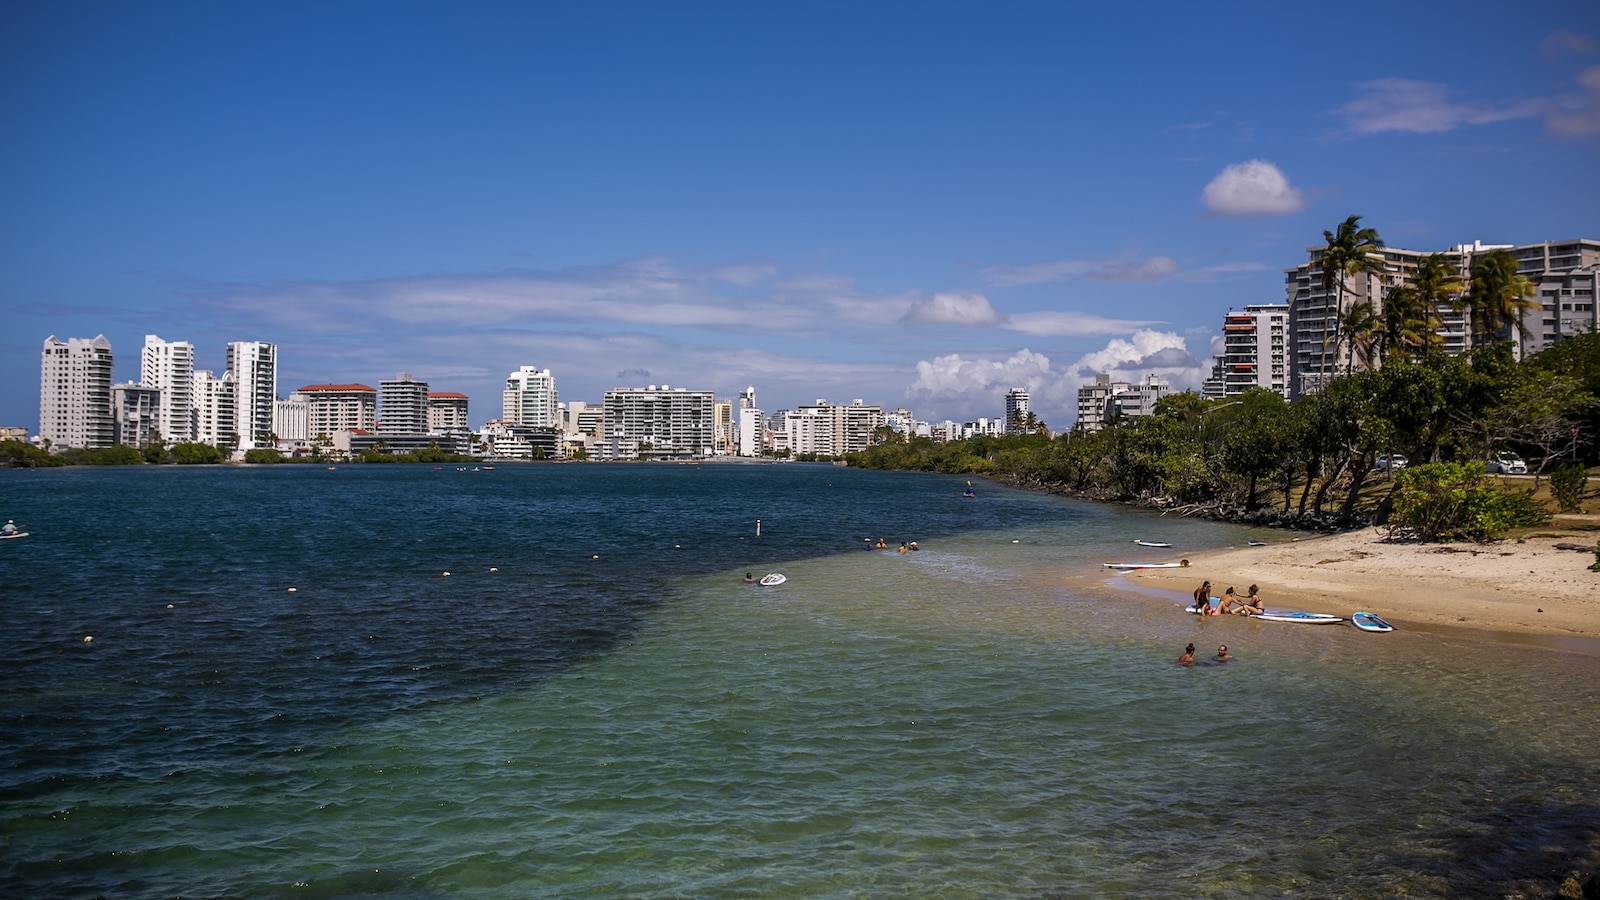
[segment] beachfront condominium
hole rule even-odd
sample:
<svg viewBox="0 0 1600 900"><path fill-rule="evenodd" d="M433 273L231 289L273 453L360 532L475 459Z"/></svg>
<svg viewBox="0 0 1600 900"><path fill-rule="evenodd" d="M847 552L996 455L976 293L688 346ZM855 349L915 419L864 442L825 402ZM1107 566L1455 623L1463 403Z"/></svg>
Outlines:
<svg viewBox="0 0 1600 900"><path fill-rule="evenodd" d="M428 392L427 429L429 433L442 434L470 431L469 418L469 398L464 394L457 392Z"/></svg>
<svg viewBox="0 0 1600 900"><path fill-rule="evenodd" d="M112 385L112 401L115 443L145 449L157 440L162 395L159 389L134 382Z"/></svg>
<svg viewBox="0 0 1600 900"><path fill-rule="evenodd" d="M426 434L429 430L429 386L427 382L415 380L409 373L400 372L395 379L380 381L378 402L380 415L377 425L379 432L390 434Z"/></svg>
<svg viewBox="0 0 1600 900"><path fill-rule="evenodd" d="M1216 365L1202 392L1209 400L1237 396L1257 387L1289 397L1287 346L1289 304L1255 304L1246 306L1243 311L1228 311L1223 320L1223 353L1216 358Z"/></svg>
<svg viewBox="0 0 1600 900"><path fill-rule="evenodd" d="M604 393L601 443L604 456L609 459L658 458L688 458L709 456L714 450L714 394L708 391L690 391L665 385L651 385L644 388L616 388Z"/></svg>
<svg viewBox="0 0 1600 900"><path fill-rule="evenodd" d="M378 392L365 384L321 384L304 386L291 394L289 400L306 403L307 412L307 434L313 440L330 439L337 433L354 431L371 432L376 431L376 415Z"/></svg>
<svg viewBox="0 0 1600 900"><path fill-rule="evenodd" d="M236 392L232 373L225 371L220 378L208 370L195 370L191 380L191 402L193 410L194 427L193 438L195 442L220 447L234 447L238 442L238 432Z"/></svg>
<svg viewBox="0 0 1600 900"><path fill-rule="evenodd" d="M558 394L554 378L549 369L542 370L532 366L523 366L508 376L502 400L502 420L510 424L541 428L560 428L562 425Z"/></svg>
<svg viewBox="0 0 1600 900"><path fill-rule="evenodd" d="M779 425L783 432L785 442L791 453L831 457L841 456L847 453L864 451L873 442L875 430L885 424L881 407L866 404L859 398L847 405L831 404L820 398L813 405L783 411Z"/></svg>
<svg viewBox="0 0 1600 900"><path fill-rule="evenodd" d="M227 346L227 371L231 373L234 384L236 404L236 423L239 441L238 450L272 446L274 402L277 398L276 359L276 346L270 342L230 342Z"/></svg>
<svg viewBox="0 0 1600 900"><path fill-rule="evenodd" d="M1373 315L1381 317L1390 291L1415 287L1419 262L1434 253L1393 247L1378 248L1367 255L1377 264L1372 271L1345 275L1344 286L1323 287L1322 257L1326 247L1308 247L1309 261L1285 271L1290 335L1288 350L1291 398L1318 391L1333 376L1382 364L1381 358L1357 353L1338 327L1341 315L1359 303L1371 303ZM1508 252L1517 262L1517 274L1527 279L1534 290L1535 305L1521 316L1523 330L1496 336L1512 338L1514 355L1522 359L1560 340L1597 330L1595 302L1596 274L1600 269L1600 240L1578 239L1521 245L1472 243L1460 244L1438 252L1466 286L1474 261L1494 252ZM1434 345L1455 356L1471 349L1473 339L1462 304L1462 294L1437 299L1435 304Z"/></svg>
<svg viewBox="0 0 1600 900"><path fill-rule="evenodd" d="M140 384L160 391L156 426L161 438L168 443L190 442L194 439L195 425L191 395L194 366L194 346L188 342L182 341L171 342L163 340L157 335L147 333L141 353Z"/></svg>
<svg viewBox="0 0 1600 900"><path fill-rule="evenodd" d="M1013 388L1007 391L1005 399L1005 409L1004 426L1007 433L1019 433L1027 431L1029 426L1028 419L1030 412L1030 394L1023 388Z"/></svg>
<svg viewBox="0 0 1600 900"><path fill-rule="evenodd" d="M52 448L96 448L113 446L115 438L111 391L112 381L112 349L109 341L103 334L91 339L73 338L63 341L52 335L44 341L41 358L39 435Z"/></svg>
<svg viewBox="0 0 1600 900"><path fill-rule="evenodd" d="M1109 374L1097 374L1094 383L1079 387L1077 402L1077 427L1086 430L1098 430L1124 417L1153 415L1158 401L1172 392L1169 384L1155 373L1135 382L1113 381Z"/></svg>

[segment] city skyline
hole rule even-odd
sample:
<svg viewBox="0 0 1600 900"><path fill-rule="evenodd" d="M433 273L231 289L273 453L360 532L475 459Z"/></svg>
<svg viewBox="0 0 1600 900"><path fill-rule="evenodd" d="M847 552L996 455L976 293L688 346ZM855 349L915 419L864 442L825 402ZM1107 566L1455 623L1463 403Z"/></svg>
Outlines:
<svg viewBox="0 0 1600 900"><path fill-rule="evenodd" d="M144 334L193 343L195 368L222 372L228 342L265 341L282 347L277 386L382 381L400 372L473 398L474 419L489 418L508 373L528 365L553 371L565 399L597 402L611 387L671 384L730 398L752 383L768 409L858 398L929 421L999 415L1007 389L1027 388L1033 411L1057 429L1073 421L1077 388L1100 372L1198 389L1219 346L1224 313L1284 299L1284 274L1346 216L1357 213L1390 244L1428 252L1475 240L1504 245L1600 236L1600 218L1583 198L1600 195L1600 12L1575 1L1509 11L1483 2L1338 19L1266 4L1157 13L1021 4L999 7L632 5L596 9L480 4L458 10L418 5L81 7L15 4L0 14L0 106L12 131L0 145L0 290L9 311L0 349L0 425L39 426L39 344L48 336L112 341L116 381L137 381Z"/></svg>

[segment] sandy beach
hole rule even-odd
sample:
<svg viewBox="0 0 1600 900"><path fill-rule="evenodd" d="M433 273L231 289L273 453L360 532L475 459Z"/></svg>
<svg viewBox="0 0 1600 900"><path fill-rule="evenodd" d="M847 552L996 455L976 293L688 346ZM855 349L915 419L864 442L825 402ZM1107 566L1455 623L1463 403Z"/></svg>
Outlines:
<svg viewBox="0 0 1600 900"><path fill-rule="evenodd" d="M1242 597L1249 585L1258 584L1267 607L1348 615L1359 609L1377 613L1397 627L1408 625L1446 626L1496 632L1600 639L1600 574L1587 570L1594 562L1595 530L1558 525L1519 537L1491 543L1422 544L1386 541L1383 530L1371 529L1337 535L1269 540L1266 544L1188 555L1188 568L1138 570L1125 577L1140 587L1191 593L1204 579L1212 582L1214 597L1233 585ZM1555 548L1558 543L1584 545L1587 553Z"/></svg>

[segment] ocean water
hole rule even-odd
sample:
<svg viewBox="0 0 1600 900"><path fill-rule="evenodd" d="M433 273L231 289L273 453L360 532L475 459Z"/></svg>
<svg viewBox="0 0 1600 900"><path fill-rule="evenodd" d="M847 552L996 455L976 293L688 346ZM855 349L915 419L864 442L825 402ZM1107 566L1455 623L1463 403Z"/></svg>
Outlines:
<svg viewBox="0 0 1600 900"><path fill-rule="evenodd" d="M804 465L572 465L146 468L0 472L0 511L32 534L0 545L0 895L23 897L644 897L1549 896L1572 864L1600 853L1600 660L1585 654L1487 643L1458 635L1199 619L1177 612L1181 598L1118 591L1099 563L1132 558L1132 537L1174 542L1165 559L1273 535L978 484L979 498L961 498L965 478ZM1170 663L1191 640L1203 659L1225 642L1238 660L1186 669ZM916 554L865 550L878 539L919 541ZM773 589L742 582L775 570L789 579Z"/></svg>

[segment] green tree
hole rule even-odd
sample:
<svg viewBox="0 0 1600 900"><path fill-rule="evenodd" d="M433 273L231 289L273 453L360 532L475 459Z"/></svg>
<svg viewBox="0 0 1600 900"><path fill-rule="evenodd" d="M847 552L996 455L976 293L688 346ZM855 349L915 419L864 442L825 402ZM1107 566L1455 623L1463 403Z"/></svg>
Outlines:
<svg viewBox="0 0 1600 900"><path fill-rule="evenodd" d="M277 464L283 461L282 453L274 448L254 448L244 452L244 462L251 464Z"/></svg>
<svg viewBox="0 0 1600 900"><path fill-rule="evenodd" d="M184 442L175 444L171 449L173 461L178 464L218 464L224 461L223 453L218 447L202 443Z"/></svg>
<svg viewBox="0 0 1600 900"><path fill-rule="evenodd" d="M1545 525L1550 517L1525 493L1512 494L1500 491L1485 479L1482 464L1475 463L1430 463L1403 469L1396 476L1397 485L1393 513L1389 523L1390 534L1431 542L1462 540L1485 541L1501 538L1512 528Z"/></svg>
<svg viewBox="0 0 1600 900"><path fill-rule="evenodd" d="M1330 355L1336 361L1339 354L1338 340L1340 331L1337 325L1344 312L1348 278L1355 274L1380 274L1386 269L1382 259L1374 255L1374 251L1381 249L1384 245L1376 230L1359 226L1361 215L1352 215L1337 226L1335 231L1324 231L1325 246L1319 258L1321 266L1321 283L1325 292L1331 290L1335 291L1335 308L1333 318L1335 327L1332 353L1323 355L1321 376L1325 385L1328 373L1327 361Z"/></svg>
<svg viewBox="0 0 1600 900"><path fill-rule="evenodd" d="M1502 339L1509 340L1513 334L1526 336L1529 332L1522 320L1523 313L1540 310L1540 304L1529 298L1537 290L1530 281L1517 273L1517 260L1506 250L1498 250L1474 259L1470 271L1469 289L1463 300L1468 312L1473 345L1492 343Z"/></svg>
<svg viewBox="0 0 1600 900"><path fill-rule="evenodd" d="M1364 300L1352 304L1340 313L1334 334L1325 339L1325 345L1331 341L1337 347L1342 342L1347 349L1347 375L1353 372L1357 359L1361 360L1363 368L1370 368L1380 346L1383 334L1383 320L1376 314L1373 304L1369 301Z"/></svg>

